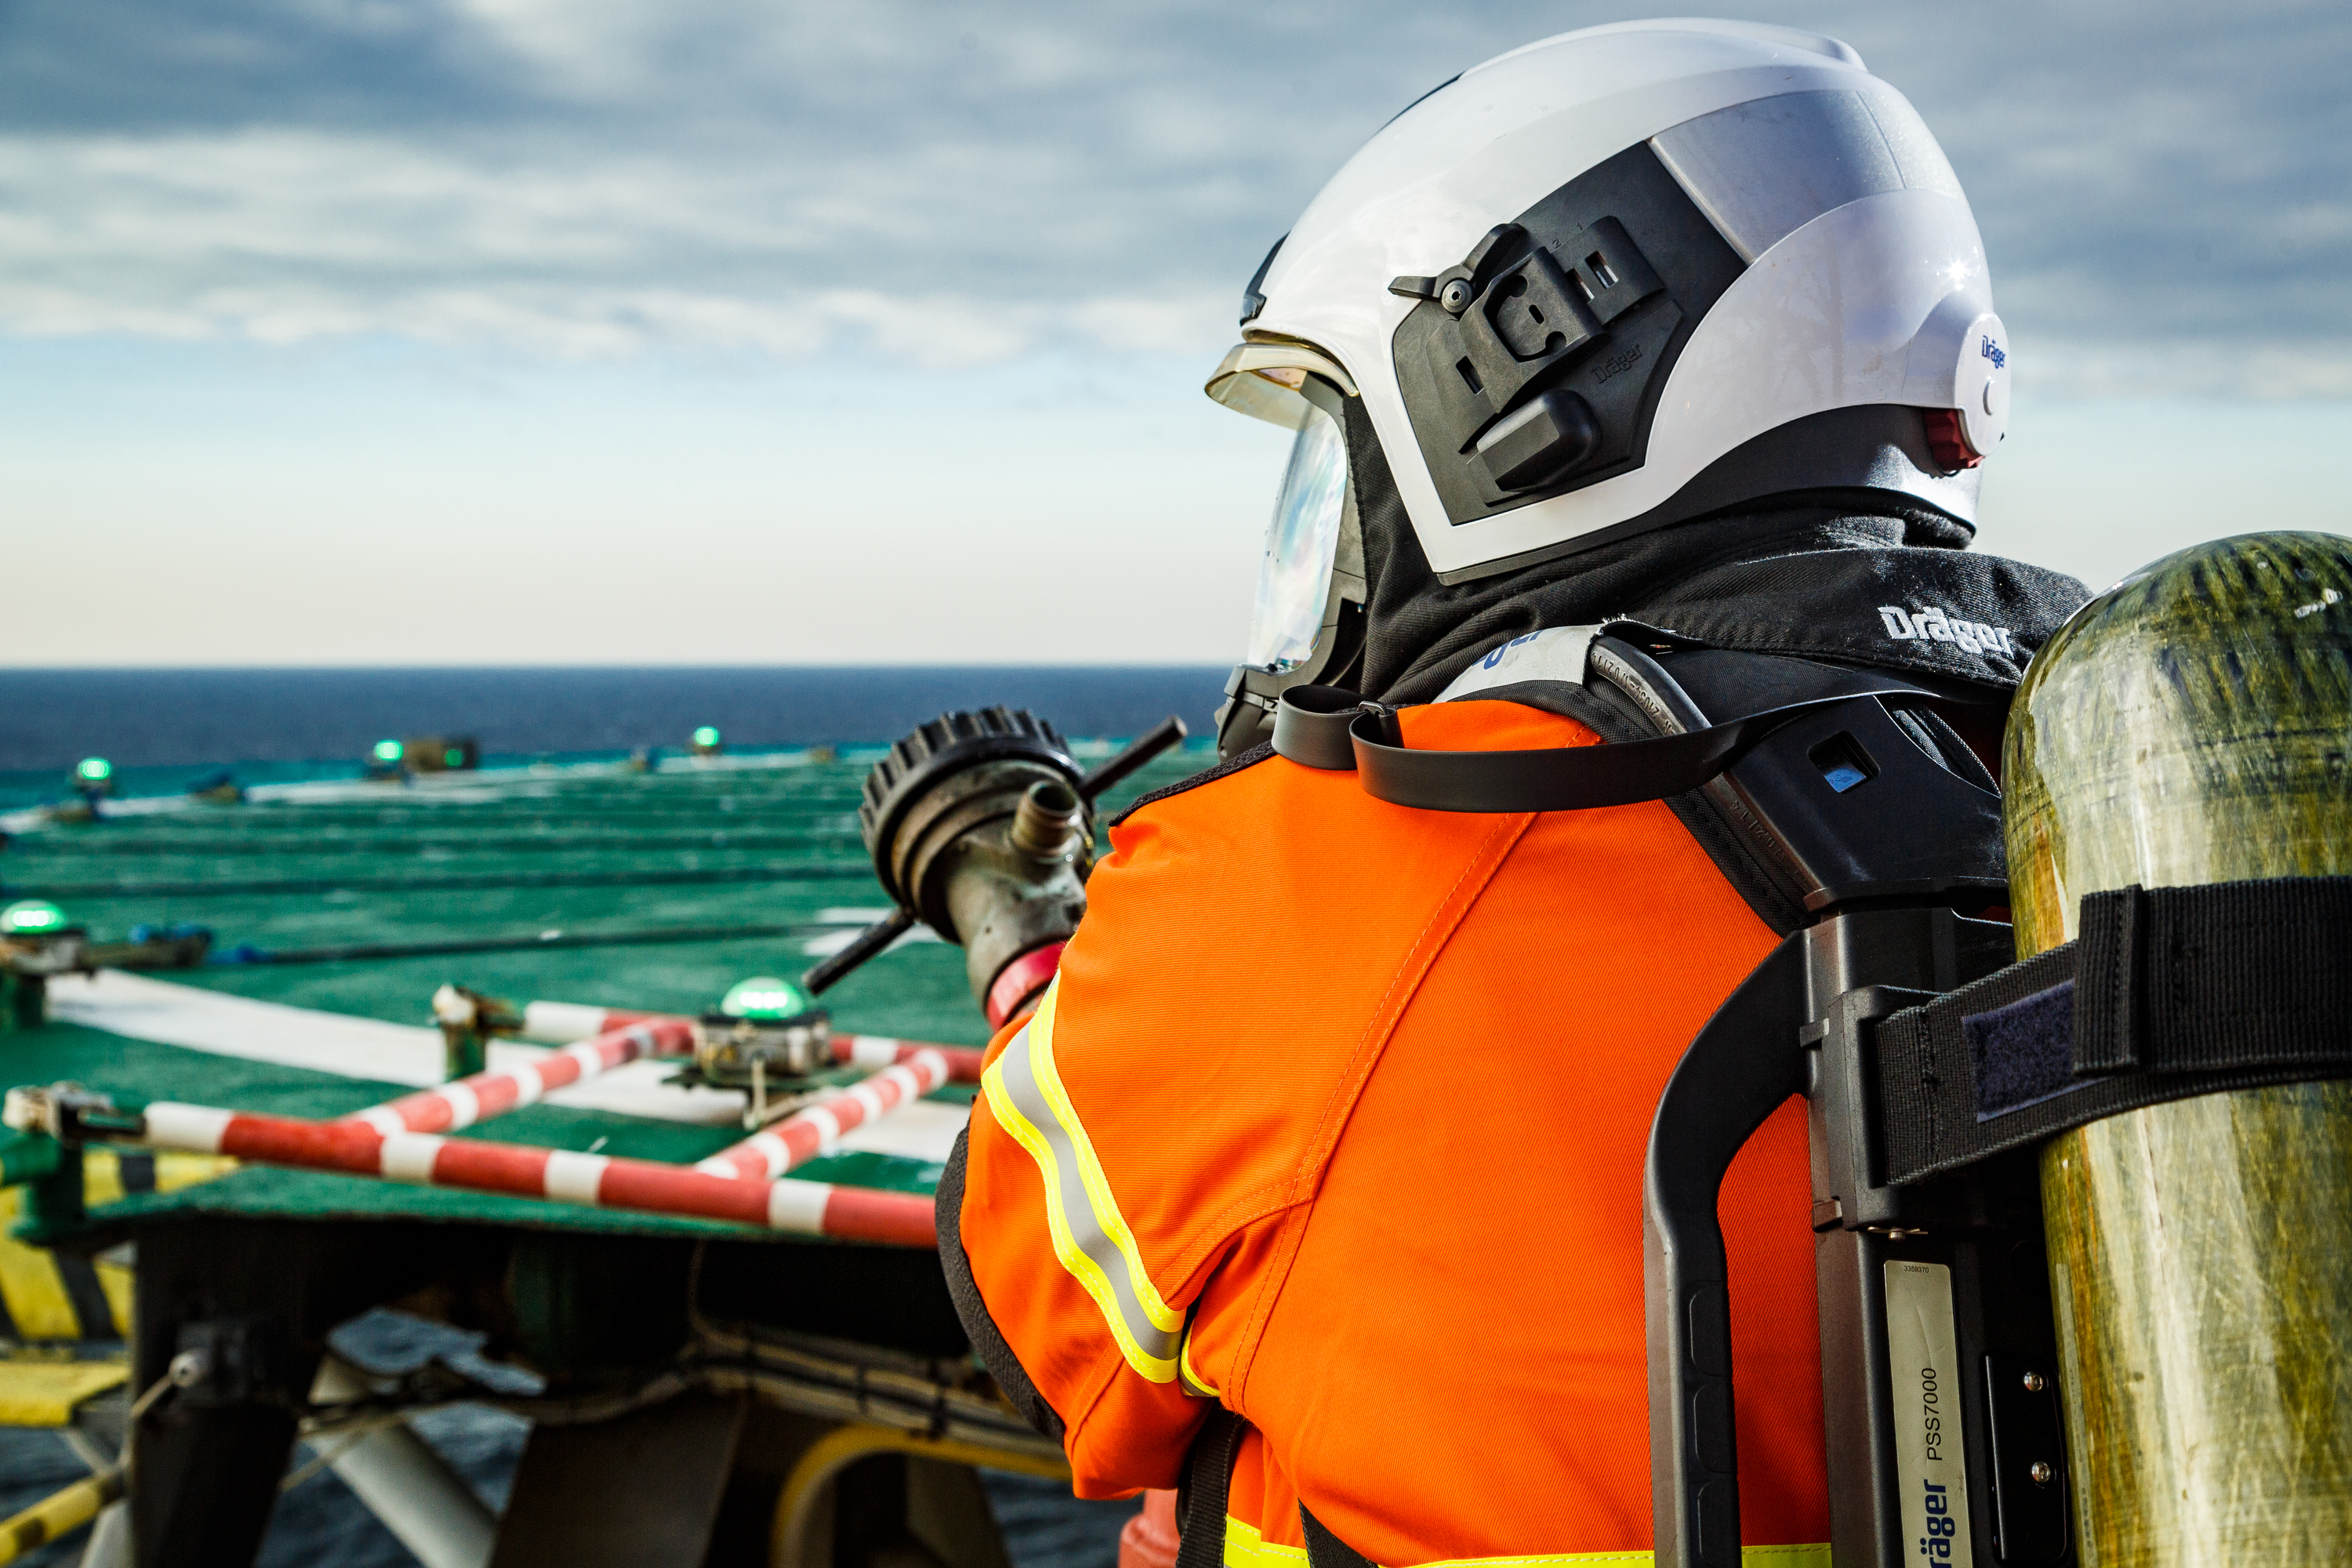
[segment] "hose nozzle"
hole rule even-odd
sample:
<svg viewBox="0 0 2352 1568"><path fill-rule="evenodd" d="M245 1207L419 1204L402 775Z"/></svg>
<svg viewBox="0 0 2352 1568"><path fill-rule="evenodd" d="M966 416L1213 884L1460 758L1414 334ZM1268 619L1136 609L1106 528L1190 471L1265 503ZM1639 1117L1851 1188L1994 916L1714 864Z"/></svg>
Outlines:
<svg viewBox="0 0 2352 1568"><path fill-rule="evenodd" d="M1040 860L1063 860L1072 852L1072 840L1080 825L1085 809L1076 791L1066 783L1043 778L1031 785L1020 799L1009 835L1014 847Z"/></svg>

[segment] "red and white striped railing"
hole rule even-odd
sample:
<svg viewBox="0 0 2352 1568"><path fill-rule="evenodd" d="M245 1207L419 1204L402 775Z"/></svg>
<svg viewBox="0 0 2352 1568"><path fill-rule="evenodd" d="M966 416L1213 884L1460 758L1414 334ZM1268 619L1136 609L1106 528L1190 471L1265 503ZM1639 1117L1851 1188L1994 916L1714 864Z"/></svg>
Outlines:
<svg viewBox="0 0 2352 1568"><path fill-rule="evenodd" d="M940 1048L920 1048L904 1064L892 1066L815 1104L803 1108L767 1129L698 1163L695 1170L715 1176L739 1180L771 1181L830 1150L844 1133L874 1121L938 1088L948 1079L949 1065Z"/></svg>
<svg viewBox="0 0 2352 1568"><path fill-rule="evenodd" d="M554 1001L534 1000L522 1005L520 1035L527 1039L552 1044L581 1041L644 1024L693 1026L692 1021L676 1016L620 1010ZM882 1037L835 1035L831 1041L833 1059L839 1064L879 1068L909 1063L922 1051L938 1051L948 1065L950 1081L978 1083L984 1056L981 1050Z"/></svg>
<svg viewBox="0 0 2352 1568"><path fill-rule="evenodd" d="M694 1026L686 1020L648 1016L645 1021L615 1027L527 1063L478 1073L350 1114L340 1121L362 1122L386 1135L454 1131L534 1102L551 1091L601 1074L644 1057L687 1054L694 1048Z"/></svg>
<svg viewBox="0 0 2352 1568"><path fill-rule="evenodd" d="M793 1179L758 1183L659 1163L531 1146L452 1139L414 1131L389 1132L356 1118L325 1122L158 1100L144 1108L142 1131L128 1139L152 1147L226 1155L259 1163L376 1177L412 1184L741 1223L776 1231L914 1247L936 1247L931 1202L919 1196Z"/></svg>
<svg viewBox="0 0 2352 1568"><path fill-rule="evenodd" d="M940 1058L948 1081L975 1084L980 1082L985 1052L977 1048L945 1046L879 1037L835 1035L831 1043L834 1061L843 1064L867 1067L910 1065L928 1053Z"/></svg>
<svg viewBox="0 0 2352 1568"><path fill-rule="evenodd" d="M591 1005L549 1001L530 1001L521 1008L521 1036L530 1040L555 1044L582 1040L649 1021L688 1022L672 1016L646 1012L606 1009Z"/></svg>

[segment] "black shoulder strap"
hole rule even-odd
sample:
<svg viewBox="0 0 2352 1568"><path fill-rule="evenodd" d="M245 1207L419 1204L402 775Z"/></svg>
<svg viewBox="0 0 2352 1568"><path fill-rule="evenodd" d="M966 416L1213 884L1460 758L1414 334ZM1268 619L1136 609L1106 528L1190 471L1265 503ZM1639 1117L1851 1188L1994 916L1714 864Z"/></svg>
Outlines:
<svg viewBox="0 0 2352 1568"><path fill-rule="evenodd" d="M1306 1542L1309 1568L1375 1568L1370 1561L1321 1524L1302 1502L1298 1507Z"/></svg>
<svg viewBox="0 0 2352 1568"><path fill-rule="evenodd" d="M1188 1454L1178 1501L1180 1546L1175 1568L1223 1568L1232 1470L1245 1422L1221 1405L1213 1407L1194 1438ZM1309 1568L1375 1568L1370 1563L1320 1524L1301 1502L1299 1510L1307 1542Z"/></svg>
<svg viewBox="0 0 2352 1568"><path fill-rule="evenodd" d="M1233 1465L1244 1424L1240 1417L1221 1405L1213 1406L1192 1444L1180 1489L1178 1514L1181 1543L1175 1568L1223 1568L1228 1504Z"/></svg>
<svg viewBox="0 0 2352 1568"><path fill-rule="evenodd" d="M1404 747L1394 711L1336 689L1303 687L1283 692L1273 744L1276 752L1309 767L1357 771L1366 793L1393 805L1456 812L1505 813L1583 809L1660 800L1697 788L1725 772L1759 742L1808 713L1872 696L1932 700L1937 694L1909 683L1883 681L1861 689L1790 703L1696 730L1610 745L1470 752L1426 751Z"/></svg>
<svg viewBox="0 0 2352 1568"><path fill-rule="evenodd" d="M1648 650L1604 635L1592 639L1587 684L1539 680L1486 693L1579 718L1600 731L1608 744L1500 752L1421 751L1403 747L1394 714L1339 689L1296 688L1285 694L1274 741L1278 753L1305 765L1354 771L1366 792L1392 804L1455 812L1551 811L1664 800L1761 920L1781 935L1802 927L1810 913L1863 897L1906 896L1998 902L2005 884L1997 786L1943 715L1995 706L1987 696L1769 655L1702 649Z"/></svg>

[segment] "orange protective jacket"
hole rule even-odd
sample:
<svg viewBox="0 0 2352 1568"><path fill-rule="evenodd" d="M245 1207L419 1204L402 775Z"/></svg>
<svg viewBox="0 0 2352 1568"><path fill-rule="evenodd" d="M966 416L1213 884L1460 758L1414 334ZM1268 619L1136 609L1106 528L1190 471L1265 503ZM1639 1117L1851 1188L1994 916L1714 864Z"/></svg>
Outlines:
<svg viewBox="0 0 2352 1568"><path fill-rule="evenodd" d="M1372 1563L1646 1562L1652 1539L1641 1237L1643 1153L1657 1097L1685 1045L1776 941L1664 803L1517 816L1417 812L1370 798L1353 776L1268 758L1150 803L1117 826L1089 884L1089 910L1041 1007L995 1039L965 1143L942 1186L942 1247L965 1313L1019 1401L1062 1437L1082 1497L1173 1486L1211 1399L1245 1419L1229 1502L1225 1561L1238 1568L1301 1568L1300 1506ZM1826 1500L1804 1109L1793 1100L1769 1120L1731 1166L1720 1203L1730 1268L1743 1531L1751 1561L1827 1565ZM1577 721L1504 701L1460 701L1404 711L1407 744L1465 751L1597 742Z"/></svg>

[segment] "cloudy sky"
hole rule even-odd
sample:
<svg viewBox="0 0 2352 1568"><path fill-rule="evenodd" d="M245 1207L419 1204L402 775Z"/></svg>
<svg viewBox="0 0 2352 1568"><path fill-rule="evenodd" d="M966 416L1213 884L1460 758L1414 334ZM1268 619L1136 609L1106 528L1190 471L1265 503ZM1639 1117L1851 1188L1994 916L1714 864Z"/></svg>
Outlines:
<svg viewBox="0 0 2352 1568"><path fill-rule="evenodd" d="M13 566L0 664L1229 660L1238 644L1282 438L1201 398L1247 275L1331 171L1388 116L1441 79L1507 47L1640 10L1583 4L1248 3L808 5L735 0L0 0L0 490ZM1972 195L2018 354L2019 414L1988 479L1984 545L2105 579L2179 542L2257 527L2352 528L2336 458L2352 447L2352 19L2342 4L1824 4L1722 7L1837 33L1921 107Z"/></svg>

